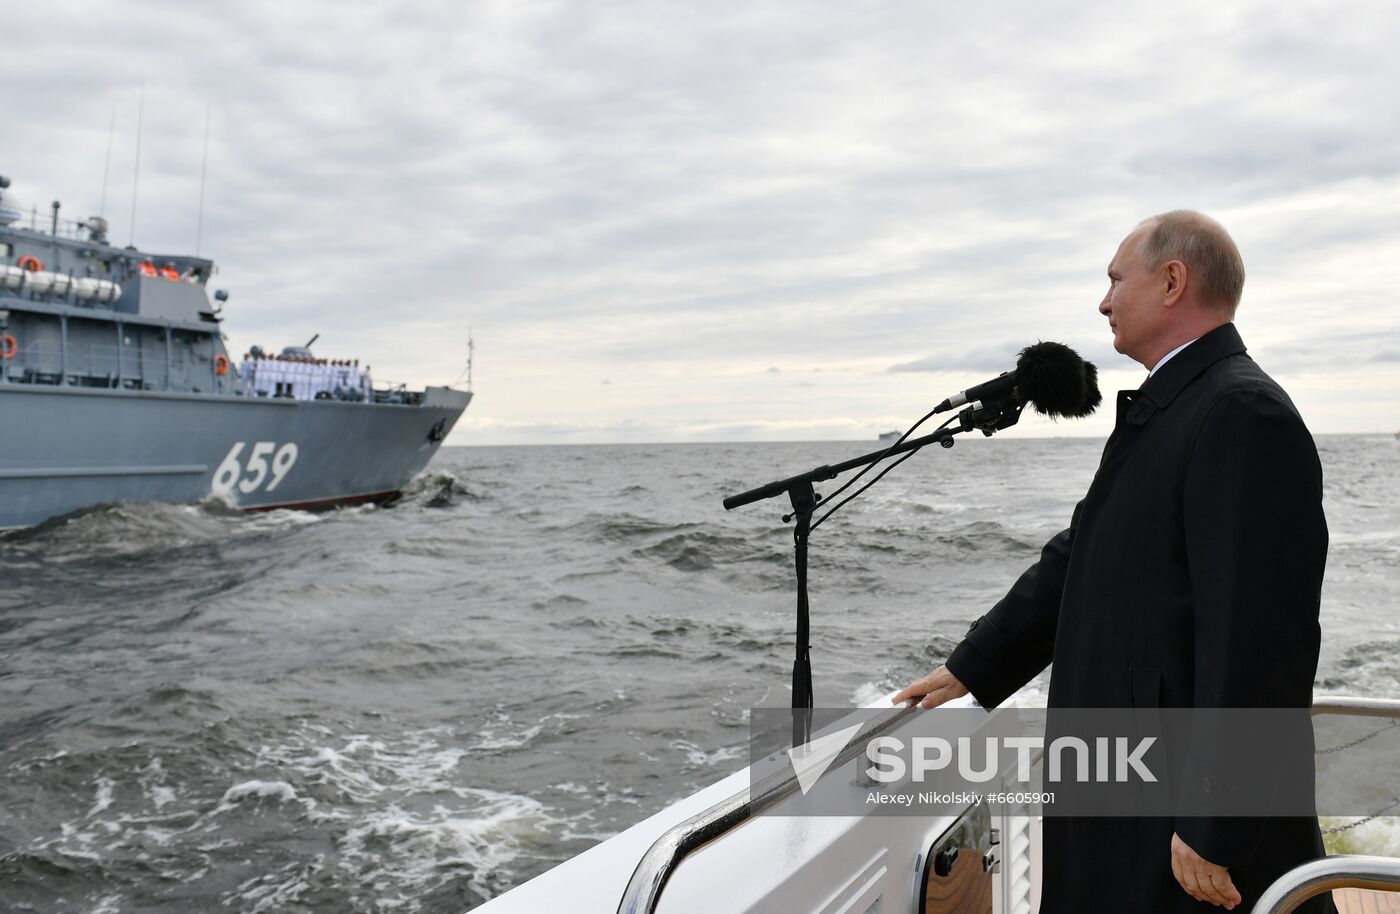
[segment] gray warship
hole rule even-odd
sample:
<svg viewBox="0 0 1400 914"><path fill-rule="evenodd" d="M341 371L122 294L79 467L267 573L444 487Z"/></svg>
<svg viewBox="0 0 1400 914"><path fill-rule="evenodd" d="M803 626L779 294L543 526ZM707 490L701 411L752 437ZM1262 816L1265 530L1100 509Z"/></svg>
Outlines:
<svg viewBox="0 0 1400 914"><path fill-rule="evenodd" d="M7 205L4 195L10 181L0 176L0 528L23 527L99 503L122 501L194 502L216 495L240 509L315 508L390 500L429 462L471 400L472 393L449 386L377 386L356 361L317 359L307 346L289 346L273 356L256 349L235 363L220 332L225 292L208 293L215 263L200 257L159 255L109 244L105 220L60 221L58 202L43 223Z"/></svg>

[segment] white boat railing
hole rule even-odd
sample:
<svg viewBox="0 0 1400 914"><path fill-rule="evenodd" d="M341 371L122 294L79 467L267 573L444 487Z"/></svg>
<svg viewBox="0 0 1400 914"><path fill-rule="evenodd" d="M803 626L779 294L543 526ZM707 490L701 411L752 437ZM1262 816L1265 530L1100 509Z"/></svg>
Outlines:
<svg viewBox="0 0 1400 914"><path fill-rule="evenodd" d="M644 853L627 885L617 910L619 914L653 914L671 875L689 855L796 793L801 788L792 768L738 792L668 829ZM1359 888L1400 890L1400 859L1383 857L1333 856L1301 866L1278 880L1254 909L1255 914L1287 914L1312 896L1332 888ZM1312 714L1400 718L1400 700L1323 695L1315 697ZM898 728L916 709L894 709L847 745L831 766L833 771L863 752L868 740Z"/></svg>
<svg viewBox="0 0 1400 914"><path fill-rule="evenodd" d="M1266 890L1254 907L1252 914L1290 914L1306 901L1326 891L1346 888L1400 892L1400 858L1362 855L1334 855L1301 865L1283 875ZM1316 696L1312 711L1314 715L1340 715L1400 719L1400 700L1346 696Z"/></svg>
<svg viewBox="0 0 1400 914"><path fill-rule="evenodd" d="M1312 708L1313 715L1335 714L1351 716L1367 716L1389 718L1400 718L1400 700L1336 695L1315 696Z"/></svg>
<svg viewBox="0 0 1400 914"><path fill-rule="evenodd" d="M1291 914L1307 900L1330 890L1352 888L1386 891L1400 891L1400 859L1387 857L1359 855L1335 855L1306 863L1284 874L1265 891L1253 909L1252 914Z"/></svg>
<svg viewBox="0 0 1400 914"><path fill-rule="evenodd" d="M753 787L744 789L667 830L646 851L628 883L618 908L619 914L652 914L671 875L689 854L798 792L801 785L794 770L790 767L785 772L773 775ZM906 707L894 709L876 720L837 755L830 767L833 771L863 753L867 742L900 726L918 708Z"/></svg>

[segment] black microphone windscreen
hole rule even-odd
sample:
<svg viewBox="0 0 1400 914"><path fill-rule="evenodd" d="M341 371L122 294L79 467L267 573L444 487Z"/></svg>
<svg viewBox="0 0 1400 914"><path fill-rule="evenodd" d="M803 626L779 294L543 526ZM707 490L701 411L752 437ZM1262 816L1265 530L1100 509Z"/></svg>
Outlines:
<svg viewBox="0 0 1400 914"><path fill-rule="evenodd" d="M1072 417L1077 418L1087 417L1095 411L1102 401L1102 396L1097 383L1098 379L1096 366L1092 363L1085 361L1084 365L1086 396L1080 410L1074 413Z"/></svg>
<svg viewBox="0 0 1400 914"><path fill-rule="evenodd" d="M1017 361L1016 378L1020 400L1033 404L1037 413L1052 417L1079 417L1087 415L1097 406L1101 397L1097 389L1097 370L1083 361L1071 348L1061 343L1042 341L1022 349Z"/></svg>

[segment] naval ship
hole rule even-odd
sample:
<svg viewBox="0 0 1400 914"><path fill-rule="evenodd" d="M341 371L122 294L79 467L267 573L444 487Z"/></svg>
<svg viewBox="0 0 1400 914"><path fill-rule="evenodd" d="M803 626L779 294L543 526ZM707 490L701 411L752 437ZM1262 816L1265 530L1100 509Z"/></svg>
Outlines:
<svg viewBox="0 0 1400 914"><path fill-rule="evenodd" d="M0 528L24 527L95 504L118 501L193 502L217 495L240 509L313 508L390 500L428 463L471 400L472 393L447 386L377 386L356 361L317 359L307 346L291 346L272 356L258 349L234 363L221 330L226 292L208 293L215 262L199 257L157 254L109 244L105 219L61 223L57 201L45 225L7 204L8 179L0 176Z"/></svg>

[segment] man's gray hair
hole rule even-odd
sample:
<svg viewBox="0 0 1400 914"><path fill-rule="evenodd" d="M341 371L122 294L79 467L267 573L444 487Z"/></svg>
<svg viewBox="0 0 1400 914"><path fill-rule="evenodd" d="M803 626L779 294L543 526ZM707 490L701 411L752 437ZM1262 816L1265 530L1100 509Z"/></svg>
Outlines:
<svg viewBox="0 0 1400 914"><path fill-rule="evenodd" d="M1241 298L1245 277L1243 260L1236 245L1226 230L1215 220L1199 212L1191 210L1176 210L1152 216L1139 225L1150 228L1139 245L1138 255L1148 270L1156 270L1168 261L1179 260L1186 265L1189 276L1195 280L1201 298L1206 304L1217 306L1233 316Z"/></svg>

